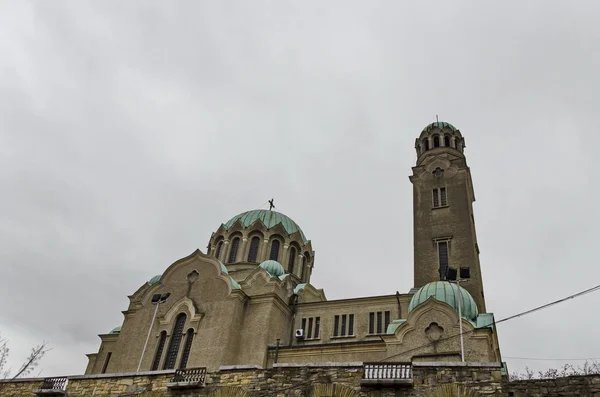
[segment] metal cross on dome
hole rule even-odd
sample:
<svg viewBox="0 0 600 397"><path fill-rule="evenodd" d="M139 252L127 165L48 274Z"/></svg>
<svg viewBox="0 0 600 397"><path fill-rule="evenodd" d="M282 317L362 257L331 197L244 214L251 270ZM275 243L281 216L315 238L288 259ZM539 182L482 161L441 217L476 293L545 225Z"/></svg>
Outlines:
<svg viewBox="0 0 600 397"><path fill-rule="evenodd" d="M269 210L271 211L274 207L275 208L274 202L274 198L270 199L272 200L268 200L268 202L270 206Z"/></svg>

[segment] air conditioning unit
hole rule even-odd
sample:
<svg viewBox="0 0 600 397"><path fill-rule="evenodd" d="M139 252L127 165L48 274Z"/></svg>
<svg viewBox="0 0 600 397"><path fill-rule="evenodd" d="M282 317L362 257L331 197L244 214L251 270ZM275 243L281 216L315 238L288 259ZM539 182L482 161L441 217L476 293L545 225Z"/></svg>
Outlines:
<svg viewBox="0 0 600 397"><path fill-rule="evenodd" d="M297 339L303 339L305 338L304 333L304 329L298 329L295 331L295 335Z"/></svg>

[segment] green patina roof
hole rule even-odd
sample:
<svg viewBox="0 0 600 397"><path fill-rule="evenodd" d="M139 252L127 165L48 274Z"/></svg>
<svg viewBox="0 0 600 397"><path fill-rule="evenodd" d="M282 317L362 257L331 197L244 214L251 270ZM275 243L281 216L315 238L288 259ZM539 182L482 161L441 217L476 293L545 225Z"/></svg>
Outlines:
<svg viewBox="0 0 600 397"><path fill-rule="evenodd" d="M219 260L221 272L227 274L229 274L228 271L227 267L220 261Z"/></svg>
<svg viewBox="0 0 600 397"><path fill-rule="evenodd" d="M237 281L235 280L230 276L231 284L232 289L237 290L241 290L241 287Z"/></svg>
<svg viewBox="0 0 600 397"><path fill-rule="evenodd" d="M272 260L268 260L263 262L258 266L260 267L267 271L271 276L272 277L279 277L285 274L285 271L283 267L279 262Z"/></svg>
<svg viewBox="0 0 600 397"><path fill-rule="evenodd" d="M294 289L294 293L297 294L306 287L307 284L305 283L300 283L302 284L298 284Z"/></svg>
<svg viewBox="0 0 600 397"><path fill-rule="evenodd" d="M449 128L453 131L459 130L449 123L441 121L437 121L439 122L434 122L430 124L423 129L422 133L424 133L428 132L434 128L438 128L440 129L445 128Z"/></svg>
<svg viewBox="0 0 600 397"><path fill-rule="evenodd" d="M162 275L157 275L153 277L148 281L149 286L150 285L152 285L156 283L160 280L161 276Z"/></svg>
<svg viewBox="0 0 600 397"><path fill-rule="evenodd" d="M458 312L458 287L455 283L451 283L446 281L437 281L425 285L418 290L413 296L409 305L409 312L432 297L451 306ZM468 291L462 287L460 287L460 291L462 300L462 317L472 321L477 321L478 313L477 305Z"/></svg>
<svg viewBox="0 0 600 397"><path fill-rule="evenodd" d="M109 332L109 334L119 334L121 330L121 326L117 326L119 327L116 327Z"/></svg>
<svg viewBox="0 0 600 397"><path fill-rule="evenodd" d="M294 233L299 232L304 243L308 242L308 241L300 227L290 218L283 214L272 210L252 210L237 215L224 224L224 228L227 230L230 228L239 220L244 227L248 227L258 221L259 221L268 229L269 229L281 224L285 230L290 235Z"/></svg>

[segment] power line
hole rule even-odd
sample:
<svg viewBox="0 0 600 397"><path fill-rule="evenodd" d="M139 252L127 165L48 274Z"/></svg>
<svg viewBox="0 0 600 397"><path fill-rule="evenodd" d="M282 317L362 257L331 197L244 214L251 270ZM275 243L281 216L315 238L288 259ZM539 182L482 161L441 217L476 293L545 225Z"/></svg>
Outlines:
<svg viewBox="0 0 600 397"><path fill-rule="evenodd" d="M542 310L571 299L582 296L589 293L594 292L600 289L600 285L596 286L588 289L566 297L532 309L522 312L516 314L494 322L495 323L487 324L486 326L497 324L530 314L537 311ZM442 338L436 341L413 348L400 353L395 354L384 358L380 361L385 361L391 358L430 346L446 340L458 337L475 331L472 330Z"/></svg>
<svg viewBox="0 0 600 397"><path fill-rule="evenodd" d="M580 358L538 358L518 357L504 356L503 358L515 360L521 360L542 361L591 361L600 360L600 357Z"/></svg>

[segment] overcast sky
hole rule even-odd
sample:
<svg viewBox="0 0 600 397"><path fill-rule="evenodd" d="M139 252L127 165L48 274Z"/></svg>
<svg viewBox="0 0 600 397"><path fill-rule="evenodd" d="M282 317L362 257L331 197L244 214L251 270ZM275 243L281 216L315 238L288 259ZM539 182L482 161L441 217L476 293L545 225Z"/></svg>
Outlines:
<svg viewBox="0 0 600 397"><path fill-rule="evenodd" d="M83 374L87 363L85 354L98 351L98 336L121 324L130 293L178 259L206 246L211 233L235 214L259 207L273 196L277 207L300 225L317 253L312 282L333 299L409 292L413 282L412 186L407 178L415 161L414 139L438 115L462 130L476 195L475 216L488 309L499 319L600 284L600 264L597 258L599 209L595 202L600 190L593 186L599 161L600 3L592 1L417 1L222 1L68 1L38 2L0 0L0 292L0 333L11 341L13 366L23 359L31 346L44 340L53 348L40 364L41 376ZM502 353L511 370L557 366L565 361L537 361L508 358L600 358L598 292L498 326Z"/></svg>

